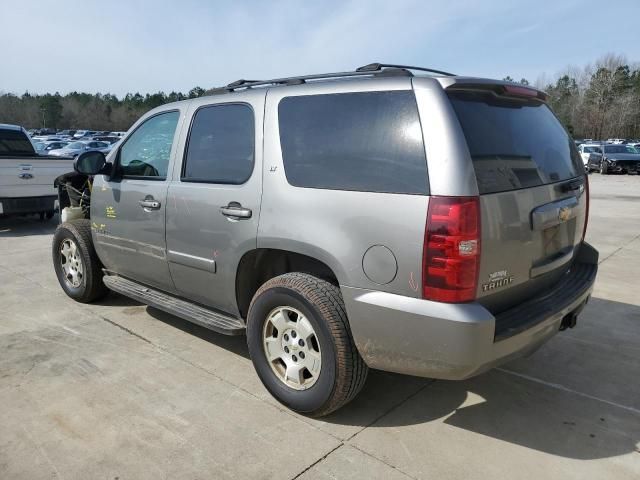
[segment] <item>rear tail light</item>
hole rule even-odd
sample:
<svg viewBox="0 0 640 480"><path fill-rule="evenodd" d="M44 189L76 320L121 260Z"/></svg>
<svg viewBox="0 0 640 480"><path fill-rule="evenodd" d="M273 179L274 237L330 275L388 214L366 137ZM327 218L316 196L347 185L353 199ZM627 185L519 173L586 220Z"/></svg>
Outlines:
<svg viewBox="0 0 640 480"><path fill-rule="evenodd" d="M435 301L453 303L471 301L475 299L477 287L480 255L480 214L478 197L430 197L423 252L423 298Z"/></svg>
<svg viewBox="0 0 640 480"><path fill-rule="evenodd" d="M586 207L584 225L582 236L582 241L584 241L586 234L588 222L589 214L590 203L589 180L588 175L585 175L585 180L584 187L585 185L585 190L584 194L586 195Z"/></svg>
<svg viewBox="0 0 640 480"><path fill-rule="evenodd" d="M539 93L535 90L530 88L518 86L510 85L505 85L504 88L505 93L509 95L525 97L537 97Z"/></svg>

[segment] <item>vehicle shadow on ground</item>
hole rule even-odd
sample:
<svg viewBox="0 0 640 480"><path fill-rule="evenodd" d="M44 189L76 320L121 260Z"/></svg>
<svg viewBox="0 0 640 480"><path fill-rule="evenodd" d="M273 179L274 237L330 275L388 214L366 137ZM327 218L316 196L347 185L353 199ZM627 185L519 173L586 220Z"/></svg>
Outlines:
<svg viewBox="0 0 640 480"><path fill-rule="evenodd" d="M448 381L434 380L416 394L401 401L386 414L368 426L352 419L362 417L356 413L368 397L380 395L389 387L388 374L372 370L361 395L343 409L323 419L327 422L375 428L394 428L435 422L550 454L576 459L593 459L619 456L634 452L640 453L640 417L633 407L618 406L589 397L591 392L587 391L582 395L556 387L550 382L535 382L512 373L509 365L504 369L495 369L482 375L463 381ZM638 306L596 298L592 298L589 306L592 310L589 324L582 327L593 330L589 334L609 339L605 327L611 316L619 315L622 310L630 327L638 332L632 336L640 339L640 310ZM616 365L620 358L608 354L613 345L600 346L589 343L582 354L589 355L595 349L603 349L594 358L604 358ZM585 376L595 383L602 377L602 370L595 371L596 363L578 360ZM624 379L606 378L611 388L634 395L635 387L626 385ZM413 377L397 376L394 388L402 390L402 383L416 381ZM439 434L445 429L442 425L425 427L424 434ZM637 362L630 373L630 378L640 378L640 362ZM546 378L541 367L539 378ZM530 376L536 377L535 372L528 372ZM536 362L539 367L544 363Z"/></svg>
<svg viewBox="0 0 640 480"><path fill-rule="evenodd" d="M205 341L248 359L250 358L246 342L246 335L233 336L223 335L160 310L153 307L147 306L146 310L149 315L158 320L191 335L195 336Z"/></svg>
<svg viewBox="0 0 640 480"><path fill-rule="evenodd" d="M59 222L57 215L49 220L40 220L38 215L26 215L24 216L0 216L0 238L7 237L22 237L35 235L52 234L54 233Z"/></svg>
<svg viewBox="0 0 640 480"><path fill-rule="evenodd" d="M341 410L320 420L325 422L367 428L391 428L424 425L424 435L439 435L444 425L493 438L538 451L573 459L592 459L614 457L637 451L636 443L640 441L640 429L626 426L638 422L639 416L602 402L496 370L465 381L436 381L372 370L363 390L355 400ZM243 357L249 358L245 336L228 336L222 335L151 307L146 307L147 313L157 320ZM640 307L599 299L592 299L601 311L629 310L629 317L640 317ZM386 396L394 397L386 411L372 415L374 400ZM113 299L109 305L142 305L130 300L115 300L121 295L110 295ZM396 396L392 392L405 392ZM640 378L640 364L637 377Z"/></svg>

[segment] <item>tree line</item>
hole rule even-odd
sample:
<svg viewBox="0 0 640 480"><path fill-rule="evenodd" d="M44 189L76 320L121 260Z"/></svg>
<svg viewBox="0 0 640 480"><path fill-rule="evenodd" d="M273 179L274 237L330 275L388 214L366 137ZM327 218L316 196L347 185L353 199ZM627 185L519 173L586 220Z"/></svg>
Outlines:
<svg viewBox="0 0 640 480"><path fill-rule="evenodd" d="M18 124L28 128L89 129L111 131L125 131L143 114L149 110L166 103L202 96L207 92L202 87L194 87L186 93L174 92L167 94L160 92L150 94L130 93L121 98L111 94L94 94L74 92L63 95L59 93L38 95L27 92L20 96L9 93L0 94L0 123Z"/></svg>
<svg viewBox="0 0 640 480"><path fill-rule="evenodd" d="M570 67L550 81L544 73L534 83L536 87L549 93L549 104L574 138L640 138L640 65L629 63L623 55L608 54L591 64L581 67ZM37 95L26 92L22 95L6 93L0 95L0 123L14 123L30 128L42 127L55 128L83 128L115 131L126 130L146 111L166 103L206 95L208 91L200 87L195 87L185 94L178 92L145 94L128 94L121 98L111 94L94 94L74 92L63 95L58 93ZM529 81L523 78L519 82L528 85ZM514 81L510 76L506 80Z"/></svg>
<svg viewBox="0 0 640 480"><path fill-rule="evenodd" d="M549 94L549 104L566 127L575 138L607 139L612 138L640 139L640 64L630 64L623 56L608 54L591 65L580 68L573 67L569 68L553 82L546 82L540 78L536 83L536 87L543 89Z"/></svg>

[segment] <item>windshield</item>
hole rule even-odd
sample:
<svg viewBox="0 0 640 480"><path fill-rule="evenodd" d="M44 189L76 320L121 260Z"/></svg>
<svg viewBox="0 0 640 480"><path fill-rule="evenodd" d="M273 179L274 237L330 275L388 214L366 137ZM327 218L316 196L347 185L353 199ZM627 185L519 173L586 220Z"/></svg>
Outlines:
<svg viewBox="0 0 640 480"><path fill-rule="evenodd" d="M66 146L65 148L68 149L76 150L85 148L85 144L81 142L73 142Z"/></svg>
<svg viewBox="0 0 640 480"><path fill-rule="evenodd" d="M574 144L558 120L546 104L536 100L510 99L496 96L491 92L460 91L449 93L449 97L462 127L473 163L480 194L500 192L532 187L566 180L580 175L583 171L582 161Z"/></svg>
<svg viewBox="0 0 640 480"><path fill-rule="evenodd" d="M612 154L618 154L618 153L622 154L627 153L632 154L636 154L637 152L634 148L626 145L607 145L605 146L604 147L604 153L607 154L607 153Z"/></svg>
<svg viewBox="0 0 640 480"><path fill-rule="evenodd" d="M597 153L601 154L602 153L599 147L595 146L586 146L585 145L584 150L586 153Z"/></svg>

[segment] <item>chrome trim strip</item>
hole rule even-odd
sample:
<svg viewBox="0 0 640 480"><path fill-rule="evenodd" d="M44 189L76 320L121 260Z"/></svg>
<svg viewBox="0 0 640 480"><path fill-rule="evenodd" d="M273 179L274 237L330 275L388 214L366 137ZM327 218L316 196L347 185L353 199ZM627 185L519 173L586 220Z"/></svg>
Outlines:
<svg viewBox="0 0 640 480"><path fill-rule="evenodd" d="M170 262L197 269L214 273L216 273L216 264L215 260L175 251L167 250L167 257Z"/></svg>

